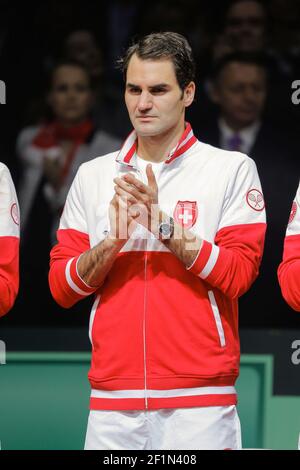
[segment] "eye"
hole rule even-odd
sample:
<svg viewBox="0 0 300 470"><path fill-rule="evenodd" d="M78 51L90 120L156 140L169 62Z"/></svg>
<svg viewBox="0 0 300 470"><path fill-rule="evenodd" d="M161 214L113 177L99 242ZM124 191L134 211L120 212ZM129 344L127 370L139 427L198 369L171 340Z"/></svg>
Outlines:
<svg viewBox="0 0 300 470"><path fill-rule="evenodd" d="M75 90L78 92L82 93L87 92L89 88L87 88L89 87L83 84L78 84L75 86Z"/></svg>
<svg viewBox="0 0 300 470"><path fill-rule="evenodd" d="M140 89L137 87L132 87L128 89L129 93L134 94L136 95L140 93Z"/></svg>
<svg viewBox="0 0 300 470"><path fill-rule="evenodd" d="M54 91L59 92L64 92L68 91L69 87L67 84L60 84L54 87Z"/></svg>
<svg viewBox="0 0 300 470"><path fill-rule="evenodd" d="M166 93L168 91L164 88L155 88L151 90L151 93L155 95L158 95Z"/></svg>

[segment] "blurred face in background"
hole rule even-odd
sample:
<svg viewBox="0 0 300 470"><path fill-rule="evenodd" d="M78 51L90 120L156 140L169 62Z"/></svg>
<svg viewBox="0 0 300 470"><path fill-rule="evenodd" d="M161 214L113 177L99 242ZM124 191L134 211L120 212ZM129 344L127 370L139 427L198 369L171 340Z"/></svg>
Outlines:
<svg viewBox="0 0 300 470"><path fill-rule="evenodd" d="M213 99L220 107L222 116L230 127L235 130L239 130L252 124L256 121L260 119L263 111L267 92L266 75L265 70L261 67L255 64L248 64L233 62L226 65L218 77L213 90Z"/></svg>
<svg viewBox="0 0 300 470"><path fill-rule="evenodd" d="M135 53L129 61L127 72L126 81L125 100L131 122L136 131L139 136L153 136L162 135L184 126L185 108L191 104L194 97L195 85L192 81L183 91L180 87L177 80L175 70L172 61L168 59L152 60L142 60Z"/></svg>
<svg viewBox="0 0 300 470"><path fill-rule="evenodd" d="M256 51L260 50L264 47L265 39L265 33L266 21L264 7L257 2L252 0L245 0L232 5L227 14L225 28L224 32L230 45L236 50L249 51Z"/></svg>
<svg viewBox="0 0 300 470"><path fill-rule="evenodd" d="M85 70L75 65L60 65L54 72L52 80L52 87L48 96L48 102L56 119L66 125L74 125L80 123L88 117L92 106L92 95L89 76Z"/></svg>

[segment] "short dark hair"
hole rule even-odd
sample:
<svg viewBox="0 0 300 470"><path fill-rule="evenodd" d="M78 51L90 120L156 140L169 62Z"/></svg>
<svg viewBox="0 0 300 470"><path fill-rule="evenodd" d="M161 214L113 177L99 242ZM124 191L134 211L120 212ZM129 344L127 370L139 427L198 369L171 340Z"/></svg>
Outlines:
<svg viewBox="0 0 300 470"><path fill-rule="evenodd" d="M140 59L147 60L151 60L170 59L174 66L176 78L180 88L184 90L189 83L195 79L195 63L191 47L185 37L178 33L172 32L156 32L143 37L129 47L122 58L118 60L117 64L122 71L125 82L129 61L135 53Z"/></svg>
<svg viewBox="0 0 300 470"><path fill-rule="evenodd" d="M238 51L225 55L215 63L211 75L211 77L214 82L218 80L222 72L229 64L234 63L239 63L249 65L253 65L262 68L266 74L266 76L268 75L267 70L267 60L265 54L261 53L245 52L241 51L241 52Z"/></svg>
<svg viewBox="0 0 300 470"><path fill-rule="evenodd" d="M261 0L230 0L226 6L225 16L227 16L229 13L232 7L236 6L235 5L249 1L251 1L261 6L266 14L266 3Z"/></svg>
<svg viewBox="0 0 300 470"><path fill-rule="evenodd" d="M60 59L54 64L53 65L49 71L49 73L47 79L47 88L49 91L52 87L53 83L53 79L56 71L61 67L67 66L68 67L72 67L79 68L83 70L87 76L89 83L90 88L93 88L93 85L91 77L88 68L81 62L76 60L76 59L63 58L61 59Z"/></svg>

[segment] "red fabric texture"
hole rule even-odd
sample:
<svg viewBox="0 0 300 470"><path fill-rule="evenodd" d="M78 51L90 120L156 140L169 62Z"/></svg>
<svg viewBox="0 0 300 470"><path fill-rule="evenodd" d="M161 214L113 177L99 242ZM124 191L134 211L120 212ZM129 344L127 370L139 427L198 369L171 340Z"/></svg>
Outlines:
<svg viewBox="0 0 300 470"><path fill-rule="evenodd" d="M0 267L0 316L4 315L13 307L19 288L19 237L5 236L0 238L0 250L1 254Z"/></svg>
<svg viewBox="0 0 300 470"><path fill-rule="evenodd" d="M92 120L88 119L83 122L74 126L66 127L56 121L42 127L39 133L37 134L32 143L36 147L46 150L55 147L59 147L61 141L65 140L73 142L73 144L70 151L67 156L61 171L61 184L65 180L74 157L79 146L84 143L93 130Z"/></svg>
<svg viewBox="0 0 300 470"><path fill-rule="evenodd" d="M288 304L295 310L300 312L300 235L291 235L286 237L284 245L284 251L283 260L278 269L278 277L282 292L282 294Z"/></svg>

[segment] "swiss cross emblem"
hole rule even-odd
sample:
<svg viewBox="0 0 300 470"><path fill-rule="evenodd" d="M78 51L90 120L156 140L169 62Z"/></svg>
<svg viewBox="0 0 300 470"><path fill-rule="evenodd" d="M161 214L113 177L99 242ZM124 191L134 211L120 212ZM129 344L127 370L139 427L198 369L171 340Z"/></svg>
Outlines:
<svg viewBox="0 0 300 470"><path fill-rule="evenodd" d="M185 228L187 229L192 227L195 223L197 219L198 215L198 211L197 202L195 201L178 201L176 206L174 210L174 218L176 222L180 224Z"/></svg>
<svg viewBox="0 0 300 470"><path fill-rule="evenodd" d="M251 189L247 194L246 199L249 206L256 211L261 211L265 208L265 204L263 195L259 190L255 189Z"/></svg>
<svg viewBox="0 0 300 470"><path fill-rule="evenodd" d="M291 224L294 219L296 215L297 209L297 204L295 200L292 205L292 207L289 220L288 224Z"/></svg>

